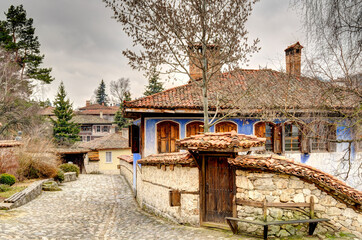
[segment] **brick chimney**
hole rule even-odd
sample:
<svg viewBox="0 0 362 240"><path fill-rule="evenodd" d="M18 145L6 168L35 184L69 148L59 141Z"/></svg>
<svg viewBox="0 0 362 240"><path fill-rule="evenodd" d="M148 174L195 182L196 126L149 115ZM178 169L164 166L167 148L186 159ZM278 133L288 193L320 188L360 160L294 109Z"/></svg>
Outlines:
<svg viewBox="0 0 362 240"><path fill-rule="evenodd" d="M288 74L292 74L298 76L302 75L301 74L301 51L303 47L304 46L301 46L299 42L296 43L288 47L284 50L286 55L286 73Z"/></svg>
<svg viewBox="0 0 362 240"><path fill-rule="evenodd" d="M90 100L86 100L86 107L90 106Z"/></svg>
<svg viewBox="0 0 362 240"><path fill-rule="evenodd" d="M201 68L203 64L201 60L202 52L202 44L198 43L191 46L189 46L189 71L190 75L194 80L198 80L202 78L202 70ZM221 66L214 66L217 65L217 60L219 56L219 48L215 45L208 45L206 53L207 55L208 63L208 67L209 71L214 72L215 70L221 72ZM213 66L218 68L216 69L209 69Z"/></svg>

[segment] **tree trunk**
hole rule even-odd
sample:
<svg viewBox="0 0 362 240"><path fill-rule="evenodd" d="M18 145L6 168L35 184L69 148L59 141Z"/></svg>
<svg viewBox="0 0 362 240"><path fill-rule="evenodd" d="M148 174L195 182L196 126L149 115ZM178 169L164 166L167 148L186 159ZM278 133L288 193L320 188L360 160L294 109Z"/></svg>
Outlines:
<svg viewBox="0 0 362 240"><path fill-rule="evenodd" d="M203 97L202 95L203 102L204 122L204 133L209 132L209 126L208 105L208 94L207 90L208 86L207 77L207 70L208 66L206 53L207 47L206 42L205 44L206 39L205 22L204 24L205 19L206 9L206 0L203 0L202 11L201 17L202 31L203 31L202 38L202 59L203 63L202 72L202 81L203 81L202 85L202 89Z"/></svg>

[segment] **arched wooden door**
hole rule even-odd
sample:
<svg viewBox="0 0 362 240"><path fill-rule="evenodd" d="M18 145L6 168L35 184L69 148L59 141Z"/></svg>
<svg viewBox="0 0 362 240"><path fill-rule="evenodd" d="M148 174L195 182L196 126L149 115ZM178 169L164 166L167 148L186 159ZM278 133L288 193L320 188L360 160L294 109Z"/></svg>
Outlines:
<svg viewBox="0 0 362 240"><path fill-rule="evenodd" d="M194 121L196 122L192 122L188 124L187 123L186 132L186 137L190 137L191 135L195 135L202 134L204 131L204 126L203 128L204 123L200 121Z"/></svg>
<svg viewBox="0 0 362 240"><path fill-rule="evenodd" d="M234 130L235 131L237 131L237 125L235 123L231 122L221 122L217 124L216 124L215 128L216 132L230 132Z"/></svg>
<svg viewBox="0 0 362 240"><path fill-rule="evenodd" d="M179 124L176 123L171 121L165 121L158 124L157 125L157 141L158 153L163 153L176 152L176 145L175 143L178 138L179 140Z"/></svg>

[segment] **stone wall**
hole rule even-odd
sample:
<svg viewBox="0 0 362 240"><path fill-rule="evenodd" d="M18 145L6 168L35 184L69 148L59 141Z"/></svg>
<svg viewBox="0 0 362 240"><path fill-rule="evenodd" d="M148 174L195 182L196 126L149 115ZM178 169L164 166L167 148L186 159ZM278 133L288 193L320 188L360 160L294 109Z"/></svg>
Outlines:
<svg viewBox="0 0 362 240"><path fill-rule="evenodd" d="M127 182L130 186L132 189L133 181L133 164L121 160L120 163L120 174L125 178Z"/></svg>
<svg viewBox="0 0 362 240"><path fill-rule="evenodd" d="M315 217L328 218L332 221L325 223L319 223L315 232L322 233L329 231L350 232L361 238L362 238L362 214L346 206L312 184L306 182L296 177L283 174L236 170L236 176L237 198L252 201L263 201L265 197L268 202L297 203L310 201L310 196L314 196L315 206ZM309 208L305 208L305 213L299 211L276 208L268 208L267 221L309 218ZM270 227L269 234L274 235L279 237L298 234L303 235L307 234L308 224L291 225L274 226ZM262 220L263 216L261 208L237 205L237 209L238 217L250 220ZM262 233L262 228L257 226L243 223L239 225L241 231L256 232L261 235Z"/></svg>
<svg viewBox="0 0 362 240"><path fill-rule="evenodd" d="M84 159L84 164L86 171L86 173L92 173L99 172L99 161L95 161L89 160L88 154L86 154L86 157Z"/></svg>
<svg viewBox="0 0 362 240"><path fill-rule="evenodd" d="M160 168L154 166L144 165L141 169L137 166L137 199L142 207L157 214L179 223L188 223L194 225L199 225L199 170L195 167L187 167L175 166L172 171L169 166L164 165ZM172 190L177 190L181 191L181 206L170 206L170 201L169 192Z"/></svg>
<svg viewBox="0 0 362 240"><path fill-rule="evenodd" d="M68 182L77 180L76 172L68 172L64 173L64 182Z"/></svg>

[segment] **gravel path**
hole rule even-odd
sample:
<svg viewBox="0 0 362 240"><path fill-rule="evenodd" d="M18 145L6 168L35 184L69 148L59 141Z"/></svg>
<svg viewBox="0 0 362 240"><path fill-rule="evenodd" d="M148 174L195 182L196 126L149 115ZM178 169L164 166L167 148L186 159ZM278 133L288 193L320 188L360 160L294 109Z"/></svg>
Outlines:
<svg viewBox="0 0 362 240"><path fill-rule="evenodd" d="M208 239L240 239L240 237L234 236L229 232L175 225L145 213L137 205L128 186L123 178L119 176L103 175L81 175L77 181L63 184L63 191L55 192L43 192L41 196L24 206L8 211L0 211L0 239L115 239Z"/></svg>

